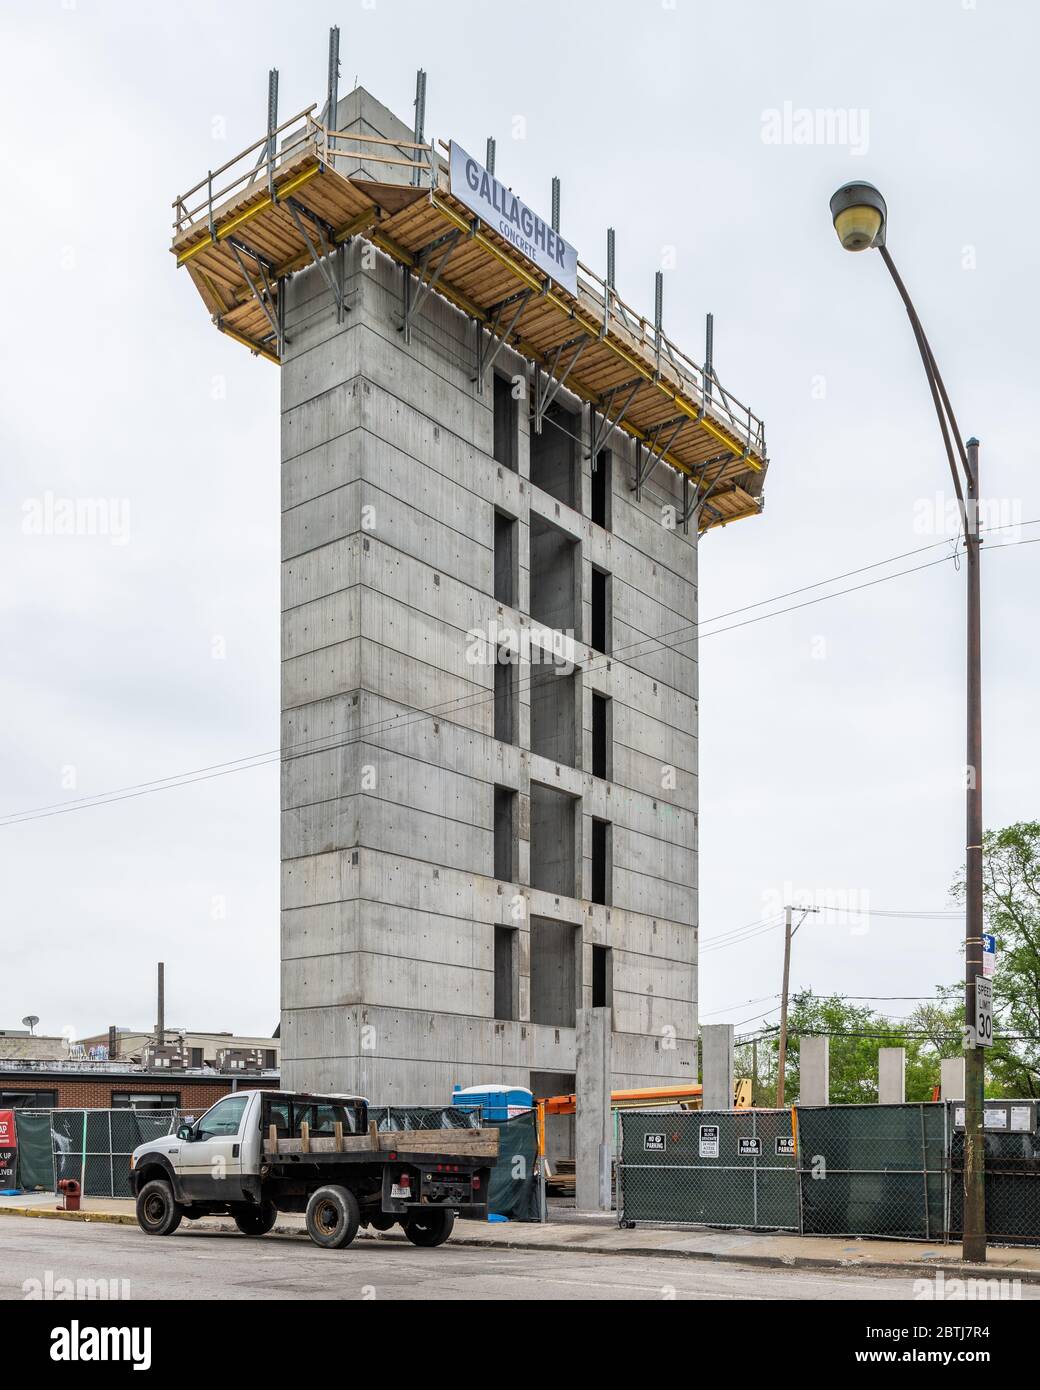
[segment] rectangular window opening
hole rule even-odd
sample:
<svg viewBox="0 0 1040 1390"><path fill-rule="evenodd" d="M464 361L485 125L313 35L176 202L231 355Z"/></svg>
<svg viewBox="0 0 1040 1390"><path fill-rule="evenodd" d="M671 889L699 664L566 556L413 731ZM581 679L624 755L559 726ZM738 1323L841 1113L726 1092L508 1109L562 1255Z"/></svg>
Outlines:
<svg viewBox="0 0 1040 1390"><path fill-rule="evenodd" d="M581 438L581 416L554 401L545 412L540 433L533 430L530 437L530 482L571 508L578 507L578 472L579 442Z"/></svg>
<svg viewBox="0 0 1040 1390"><path fill-rule="evenodd" d="M596 819L592 819L592 846L590 900L595 903L608 906L611 901L611 866L610 862L611 840L611 823Z"/></svg>
<svg viewBox="0 0 1040 1390"><path fill-rule="evenodd" d="M559 1027L574 1027L576 1023L580 929L569 923L533 916L530 931L530 958L531 1022Z"/></svg>
<svg viewBox="0 0 1040 1390"><path fill-rule="evenodd" d="M494 736L499 742L516 743L515 706L515 669L512 662L503 658L505 653L497 650L494 679Z"/></svg>
<svg viewBox="0 0 1040 1390"><path fill-rule="evenodd" d="M530 886L538 890L572 898L581 895L577 879L576 844L577 815L581 800L554 788L532 781L530 788Z"/></svg>
<svg viewBox="0 0 1040 1390"><path fill-rule="evenodd" d="M494 1017L499 1020L513 1020L515 1016L515 969L516 929L497 925L494 929Z"/></svg>
<svg viewBox="0 0 1040 1390"><path fill-rule="evenodd" d="M515 867L515 808L517 793L506 787L494 786L494 877L502 881L514 882L516 878Z"/></svg>
<svg viewBox="0 0 1040 1390"><path fill-rule="evenodd" d="M592 776L608 780L612 777L609 697L593 692L592 697Z"/></svg>
<svg viewBox="0 0 1040 1390"><path fill-rule="evenodd" d="M558 667L550 663L531 665L530 688L530 740L531 752L556 763L574 767L578 765L577 724L577 700L580 689L576 673L563 674Z"/></svg>
<svg viewBox="0 0 1040 1390"><path fill-rule="evenodd" d="M591 578L591 627L590 642L594 649L605 654L611 654L611 576L605 572L593 567Z"/></svg>
<svg viewBox="0 0 1040 1390"><path fill-rule="evenodd" d="M518 521L496 510L494 521L494 596L497 602L513 607L516 607L516 588L517 566L516 539Z"/></svg>
<svg viewBox="0 0 1040 1390"><path fill-rule="evenodd" d="M602 945L592 945L592 1008L608 1007L612 1007L612 954L610 948Z"/></svg>
<svg viewBox="0 0 1040 1390"><path fill-rule="evenodd" d="M610 450L602 449L593 461L591 497L591 519L594 524L609 530L611 526L611 478L612 456Z"/></svg>
<svg viewBox="0 0 1040 1390"><path fill-rule="evenodd" d="M576 640L581 640L580 607L580 542L532 510L530 517L530 613L534 622L544 627L572 634Z"/></svg>
<svg viewBox="0 0 1040 1390"><path fill-rule="evenodd" d="M495 373L493 388L493 450L495 461L515 472L517 465L517 403L512 394L513 386L511 378Z"/></svg>

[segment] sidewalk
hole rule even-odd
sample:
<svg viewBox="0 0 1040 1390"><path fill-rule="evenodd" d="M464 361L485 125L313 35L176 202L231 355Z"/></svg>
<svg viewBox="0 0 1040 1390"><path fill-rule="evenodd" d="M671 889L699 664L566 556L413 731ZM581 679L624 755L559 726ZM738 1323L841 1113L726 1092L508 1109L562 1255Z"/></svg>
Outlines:
<svg viewBox="0 0 1040 1390"><path fill-rule="evenodd" d="M920 1274L941 1269L948 1274L992 1278L1009 1278L1040 1284L1040 1247L1019 1248L991 1247L986 1267L961 1263L959 1245L762 1233L694 1228L639 1227L620 1231L613 1214L582 1214L558 1209L548 1225L457 1221L452 1243L535 1253L561 1251L629 1256L689 1258L764 1266L864 1269L872 1273ZM137 1226L132 1200L89 1198L80 1213L57 1212L57 1197L50 1193L0 1198L0 1215ZM274 1229L276 1236L303 1237L303 1215L283 1214ZM182 1225L182 1230L198 1225L209 1229L236 1230L228 1217L213 1217ZM379 1233L362 1231L357 1240L403 1241L400 1232Z"/></svg>

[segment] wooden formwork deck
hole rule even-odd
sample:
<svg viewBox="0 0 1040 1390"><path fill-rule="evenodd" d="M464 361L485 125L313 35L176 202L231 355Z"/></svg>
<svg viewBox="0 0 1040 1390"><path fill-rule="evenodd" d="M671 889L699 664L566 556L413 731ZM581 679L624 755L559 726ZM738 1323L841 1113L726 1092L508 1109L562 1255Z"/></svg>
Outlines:
<svg viewBox="0 0 1040 1390"><path fill-rule="evenodd" d="M581 349L566 374L566 388L594 405L646 446L644 457L661 459L703 489L710 485L711 510L700 519L702 529L758 513L766 461L762 423L711 382L669 343L663 355L653 329L594 278L579 279L577 296L547 279L505 240L450 194L446 171L430 156L422 186L373 179L355 156L349 177L333 166L345 156L327 146L328 133L310 123L316 132L220 202L209 199L204 216L192 221L181 198L172 252L186 268L217 326L259 354L278 363L277 288L279 281L358 234L366 238L551 375L561 376L580 343ZM379 152L365 167L412 163L394 153Z"/></svg>

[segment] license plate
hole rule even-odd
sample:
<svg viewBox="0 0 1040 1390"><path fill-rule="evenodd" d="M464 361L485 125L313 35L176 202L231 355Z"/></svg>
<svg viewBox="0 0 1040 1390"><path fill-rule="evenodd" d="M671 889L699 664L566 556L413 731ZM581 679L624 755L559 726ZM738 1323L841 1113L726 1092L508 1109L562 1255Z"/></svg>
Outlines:
<svg viewBox="0 0 1040 1390"><path fill-rule="evenodd" d="M403 1186L399 1184L392 1184L391 1193L391 1198L396 1199L407 1200L411 1199L412 1194L410 1186Z"/></svg>

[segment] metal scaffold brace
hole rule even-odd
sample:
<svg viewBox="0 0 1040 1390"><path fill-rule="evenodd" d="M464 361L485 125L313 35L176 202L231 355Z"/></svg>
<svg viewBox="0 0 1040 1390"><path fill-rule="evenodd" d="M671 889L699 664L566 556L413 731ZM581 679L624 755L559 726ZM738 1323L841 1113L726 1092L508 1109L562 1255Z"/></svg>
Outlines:
<svg viewBox="0 0 1040 1390"><path fill-rule="evenodd" d="M634 397L646 384L646 377L640 376L634 380L613 387L605 401L600 403L600 419L594 430L590 432L591 445L588 457L595 459L605 444L612 430L620 426ZM628 390L624 403L615 415L611 415L617 395ZM595 423L596 407L591 405L593 419L591 423Z"/></svg>
<svg viewBox="0 0 1040 1390"><path fill-rule="evenodd" d="M229 237L227 239L243 277L253 297L263 311L272 331L271 335L280 358L285 346L277 294L271 277L275 275L278 286L283 282L276 277L276 269L273 262L238 239ZM258 281L251 276L242 255L253 258L258 274Z"/></svg>
<svg viewBox="0 0 1040 1390"><path fill-rule="evenodd" d="M719 522L726 520L719 511L709 505L709 501L724 473L736 456L730 452L726 452L706 462L695 479L693 488L689 487L691 480L684 475L683 482L683 509L679 518L684 530L688 531L689 521L696 516L698 522L702 513L706 510ZM717 463L718 467L710 481L707 480L708 470Z"/></svg>
<svg viewBox="0 0 1040 1390"><path fill-rule="evenodd" d="M557 346L551 363L543 370L536 361L534 369L534 389L532 398L531 419L536 434L540 434L546 412L555 400L573 368L578 362L590 341L584 333ZM572 355L561 374L559 368L563 353L572 350Z"/></svg>
<svg viewBox="0 0 1040 1390"><path fill-rule="evenodd" d="M503 345L508 342L523 311L536 292L527 288L493 306L488 316L491 320L487 325L487 337L485 337L485 325L478 319L477 324L476 370L472 380L476 382L479 393L483 393L487 374L491 369ZM504 312L512 307L514 311L507 327L500 331L500 326Z"/></svg>
<svg viewBox="0 0 1040 1390"><path fill-rule="evenodd" d="M313 263L317 265L334 299L337 309L337 323L341 323L345 312L349 311L352 306L347 303L342 283L342 255L333 256L336 246L336 229L322 222L313 211L305 207L290 196L283 201L306 245ZM317 233L321 248L320 253L305 226L304 217L308 220Z"/></svg>
<svg viewBox="0 0 1040 1390"><path fill-rule="evenodd" d="M668 454L678 437L684 426L696 422L693 417L684 414L659 423L654 426L646 443L637 447L635 466L635 479L632 487L636 495L637 500L641 500L643 488L662 459ZM662 445L660 440L667 430L671 431ZM645 448L646 455L645 461L642 456Z"/></svg>
<svg viewBox="0 0 1040 1390"><path fill-rule="evenodd" d="M403 266L403 309L399 331L403 332L405 344L410 343L411 328L428 296L436 287L460 242L465 239L461 231L456 229L445 234L429 244L416 256L417 282L413 284L413 268L407 265ZM438 251L443 252L431 274L429 270L431 260Z"/></svg>

